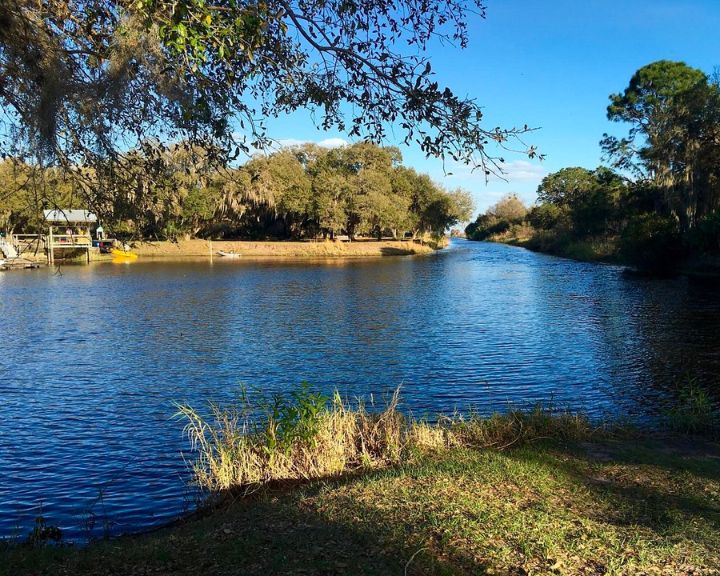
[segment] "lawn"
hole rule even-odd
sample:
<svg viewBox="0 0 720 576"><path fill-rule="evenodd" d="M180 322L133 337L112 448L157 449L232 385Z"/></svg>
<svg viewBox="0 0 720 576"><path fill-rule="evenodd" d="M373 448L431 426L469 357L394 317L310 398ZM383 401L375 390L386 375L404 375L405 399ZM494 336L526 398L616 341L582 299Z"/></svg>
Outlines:
<svg viewBox="0 0 720 576"><path fill-rule="evenodd" d="M712 442L647 438L585 442L537 442L502 451L462 447L418 454L400 466L332 479L269 485L248 498L227 499L221 506L154 533L96 543L85 548L61 547L9 547L1 551L0 575L51 574L55 575L278 574L720 574L720 446Z"/></svg>

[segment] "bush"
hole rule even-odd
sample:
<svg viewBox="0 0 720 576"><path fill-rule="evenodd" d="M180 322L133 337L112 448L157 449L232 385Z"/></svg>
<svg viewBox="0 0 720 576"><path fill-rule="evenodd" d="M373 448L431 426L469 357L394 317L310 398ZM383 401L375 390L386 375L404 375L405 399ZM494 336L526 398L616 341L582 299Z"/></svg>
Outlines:
<svg viewBox="0 0 720 576"><path fill-rule="evenodd" d="M720 251L720 211L716 211L707 215L699 220L694 230L690 233L689 242L694 251L703 252L716 252Z"/></svg>
<svg viewBox="0 0 720 576"><path fill-rule="evenodd" d="M661 216L656 214L642 214L632 219L628 224L623 232L621 239L620 252L624 259L640 268L654 270L666 270L684 256L685 252L677 221L673 218Z"/></svg>

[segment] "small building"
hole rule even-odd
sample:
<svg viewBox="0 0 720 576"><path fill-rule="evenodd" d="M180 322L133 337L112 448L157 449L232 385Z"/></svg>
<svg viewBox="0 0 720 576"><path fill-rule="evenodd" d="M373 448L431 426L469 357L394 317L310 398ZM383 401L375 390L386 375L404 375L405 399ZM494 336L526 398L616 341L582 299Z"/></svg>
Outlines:
<svg viewBox="0 0 720 576"><path fill-rule="evenodd" d="M90 252L92 248L92 237L90 227L97 222L97 217L94 213L80 209L57 209L43 211L44 217L49 226L49 231L47 237L47 254L49 263L53 263L55 259L55 250L84 250L87 254L87 261L90 262Z"/></svg>

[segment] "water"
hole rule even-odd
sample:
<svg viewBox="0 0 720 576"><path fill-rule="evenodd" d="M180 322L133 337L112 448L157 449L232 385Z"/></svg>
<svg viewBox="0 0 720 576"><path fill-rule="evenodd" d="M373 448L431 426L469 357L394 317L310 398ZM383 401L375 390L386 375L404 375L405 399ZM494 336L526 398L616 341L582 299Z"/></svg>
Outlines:
<svg viewBox="0 0 720 576"><path fill-rule="evenodd" d="M77 540L142 529L165 522L193 504L181 451L187 448L181 422L171 419L179 400L201 407L206 400L231 398L241 382L279 392L306 379L327 390L379 397L401 384L405 408L418 416L472 406L484 412L541 401L603 415L651 419L674 397L678 375L689 373L715 383L720 372L720 300L716 286L696 284L684 279L646 280L626 277L618 267L578 263L500 245L455 241L449 250L427 257L304 263L247 261L137 262L124 265L103 264L62 268L62 276L50 269L0 274L0 537L25 536L39 514L63 529L66 538Z"/></svg>

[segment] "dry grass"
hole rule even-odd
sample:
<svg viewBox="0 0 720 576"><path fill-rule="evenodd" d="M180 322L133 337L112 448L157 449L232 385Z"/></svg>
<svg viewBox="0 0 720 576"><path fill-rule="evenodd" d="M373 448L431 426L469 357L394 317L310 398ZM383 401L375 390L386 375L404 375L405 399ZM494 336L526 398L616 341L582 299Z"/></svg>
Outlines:
<svg viewBox="0 0 720 576"><path fill-rule="evenodd" d="M208 415L203 415L188 405L178 405L178 415L186 420L185 430L196 458L193 466L195 482L212 493L238 488L248 491L272 481L331 477L358 470L384 467L410 461L417 452L437 451L458 447L505 449L515 445L546 438L574 440L586 439L594 432L585 417L568 413L556 414L541 407L528 412L514 411L485 418L477 415L445 417L434 423L407 418L398 409L400 398L398 389L384 408L377 412L369 411L362 401L349 402L336 393L330 398L312 390L309 385L304 384L287 397L276 396L269 400L262 397L252 403L245 393L237 403L225 406L210 403Z"/></svg>
<svg viewBox="0 0 720 576"><path fill-rule="evenodd" d="M306 257L310 258L339 257L367 257L374 256L423 254L432 252L434 246L411 241L389 241L361 240L352 242L326 241L216 241L197 239L176 241L140 242L133 245L133 251L142 257L178 258L189 257L209 257L216 254L220 250L234 252L247 257Z"/></svg>

